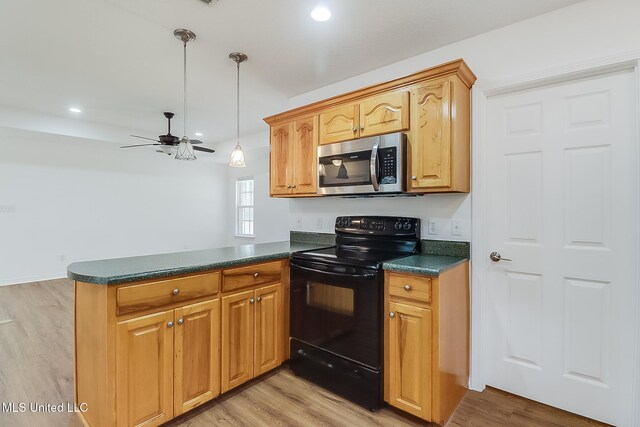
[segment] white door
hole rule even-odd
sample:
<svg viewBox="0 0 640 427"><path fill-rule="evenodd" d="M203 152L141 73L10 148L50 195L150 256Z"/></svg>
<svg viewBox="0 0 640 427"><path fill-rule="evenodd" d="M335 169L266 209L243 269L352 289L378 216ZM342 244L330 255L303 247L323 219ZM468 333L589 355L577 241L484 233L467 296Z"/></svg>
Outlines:
<svg viewBox="0 0 640 427"><path fill-rule="evenodd" d="M487 261L487 297L485 301L485 376L488 385L579 414L617 425L630 425L634 354L635 265L638 261L635 244L637 235L636 120L634 75L630 70L488 98L486 164L487 165L486 256L495 251L511 261Z"/></svg>

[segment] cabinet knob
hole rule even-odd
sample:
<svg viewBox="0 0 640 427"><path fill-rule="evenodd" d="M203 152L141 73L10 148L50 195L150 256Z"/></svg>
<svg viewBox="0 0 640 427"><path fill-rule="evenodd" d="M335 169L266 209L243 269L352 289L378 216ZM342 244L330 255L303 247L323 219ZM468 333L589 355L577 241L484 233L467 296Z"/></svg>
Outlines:
<svg viewBox="0 0 640 427"><path fill-rule="evenodd" d="M290 188L296 188L296 185L294 184L290 186L292 187Z"/></svg>
<svg viewBox="0 0 640 427"><path fill-rule="evenodd" d="M255 300L254 298L250 298L249 301L250 304L254 304Z"/></svg>
<svg viewBox="0 0 640 427"><path fill-rule="evenodd" d="M174 295L178 295L180 291L178 290L180 289L177 288L173 289L172 294Z"/></svg>
<svg viewBox="0 0 640 427"><path fill-rule="evenodd" d="M185 319L181 318L177 321L178 325L182 325L184 324L184 320Z"/></svg>
<svg viewBox="0 0 640 427"><path fill-rule="evenodd" d="M364 131L365 129L365 127L363 126L359 128L361 129L359 130Z"/></svg>
<svg viewBox="0 0 640 427"><path fill-rule="evenodd" d="M260 295L257 299L257 302L261 302L262 298Z"/></svg>
<svg viewBox="0 0 640 427"><path fill-rule="evenodd" d="M174 326L174 322L173 321L170 321L167 323L167 327L170 328Z"/></svg>
<svg viewBox="0 0 640 427"><path fill-rule="evenodd" d="M257 272L256 271L253 275L253 277L257 279L259 277L259 273Z"/></svg>
<svg viewBox="0 0 640 427"><path fill-rule="evenodd" d="M395 313L394 312L390 312L389 315L390 318L394 318L395 317Z"/></svg>
<svg viewBox="0 0 640 427"><path fill-rule="evenodd" d="M352 129L353 132L356 132L357 130L356 126L355 128L354 126Z"/></svg>
<svg viewBox="0 0 640 427"><path fill-rule="evenodd" d="M418 178L414 175L412 175L411 178L412 180L416 180Z"/></svg>
<svg viewBox="0 0 640 427"><path fill-rule="evenodd" d="M290 188L292 187L291 184L287 184L287 188L291 189Z"/></svg>
<svg viewBox="0 0 640 427"><path fill-rule="evenodd" d="M407 284L404 285L404 290L406 291L410 291L412 289L411 285Z"/></svg>

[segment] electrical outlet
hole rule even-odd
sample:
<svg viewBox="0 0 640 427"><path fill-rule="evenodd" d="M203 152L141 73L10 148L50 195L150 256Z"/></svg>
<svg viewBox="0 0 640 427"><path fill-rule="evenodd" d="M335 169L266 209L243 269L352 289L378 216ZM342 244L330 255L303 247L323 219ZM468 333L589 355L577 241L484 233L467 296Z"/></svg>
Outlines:
<svg viewBox="0 0 640 427"><path fill-rule="evenodd" d="M460 219L452 219L451 234L453 236L460 236L463 234L462 229L463 225L462 224L462 220Z"/></svg>
<svg viewBox="0 0 640 427"><path fill-rule="evenodd" d="M428 234L431 235L435 235L439 234L439 228L438 223L436 219L429 219L428 222Z"/></svg>
<svg viewBox="0 0 640 427"><path fill-rule="evenodd" d="M316 217L315 226L316 230L322 230L322 226L323 222L322 217Z"/></svg>

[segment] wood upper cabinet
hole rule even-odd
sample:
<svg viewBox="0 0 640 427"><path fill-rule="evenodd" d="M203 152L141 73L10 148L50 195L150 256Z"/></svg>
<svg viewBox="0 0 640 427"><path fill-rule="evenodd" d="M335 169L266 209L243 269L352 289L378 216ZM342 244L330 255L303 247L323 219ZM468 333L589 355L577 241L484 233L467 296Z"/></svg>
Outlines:
<svg viewBox="0 0 640 427"><path fill-rule="evenodd" d="M222 297L222 365L221 370L222 382L221 389L223 393L253 378L254 374L253 366L254 336L254 311L253 306L255 302L254 291L253 290Z"/></svg>
<svg viewBox="0 0 640 427"><path fill-rule="evenodd" d="M358 137L365 137L406 130L409 129L409 119L410 115L409 106L409 100L410 96L408 91L385 93L372 97L366 99L359 104L359 132Z"/></svg>
<svg viewBox="0 0 640 427"><path fill-rule="evenodd" d="M357 138L359 127L359 106L356 102L355 104L349 104L336 107L325 110L319 115L319 144L327 144L349 140Z"/></svg>
<svg viewBox="0 0 640 427"><path fill-rule="evenodd" d="M215 299L175 309L176 324L175 328L174 403L174 415L177 416L192 409L201 404L216 397L220 392L220 374L219 370L220 362L220 334L219 330L220 308L219 299Z"/></svg>
<svg viewBox="0 0 640 427"><path fill-rule="evenodd" d="M469 117L469 90L457 76L453 76L423 83L412 90L411 105L411 129L408 135L408 174L407 187L410 192L469 192L469 168L470 154L469 131L470 124Z"/></svg>
<svg viewBox="0 0 640 427"><path fill-rule="evenodd" d="M295 196L316 195L317 183L311 181L317 174L316 156L297 154L290 150L297 146L311 146L311 144L295 144L294 139L302 139L297 123L317 117L313 133L318 145L330 144L359 138L398 132L406 132L408 145L407 150L406 190L413 193L470 192L470 91L476 78L464 61L459 59L409 75L290 110L264 119L271 126L271 196ZM291 160L299 169L288 169ZM296 191L289 185L297 185L300 190ZM285 147L286 143L291 148L288 152Z"/></svg>
<svg viewBox="0 0 640 427"><path fill-rule="evenodd" d="M271 127L270 176L270 192L272 196L310 194L315 194L317 190L317 167L316 163L318 139L317 126L317 116L312 116Z"/></svg>
<svg viewBox="0 0 640 427"><path fill-rule="evenodd" d="M115 368L116 378L116 413L118 426L157 426L173 418L173 328L174 314L172 310L162 312L117 323L116 328L116 364Z"/></svg>
<svg viewBox="0 0 640 427"><path fill-rule="evenodd" d="M282 308L281 285L277 284L260 288L255 291L256 297L254 363L255 374L256 376L275 368L280 365L282 359L280 352L282 347L281 342L282 323L283 319L282 314Z"/></svg>
<svg viewBox="0 0 640 427"><path fill-rule="evenodd" d="M278 366L282 363L282 330L283 326L282 297L282 285L278 283L222 297L222 393L227 391L253 378Z"/></svg>
<svg viewBox="0 0 640 427"><path fill-rule="evenodd" d="M357 103L352 103L325 110L320 115L320 130L319 143L322 145L359 138L406 130L409 128L409 91L383 93L367 98Z"/></svg>
<svg viewBox="0 0 640 427"><path fill-rule="evenodd" d="M432 315L429 309L391 302L388 309L395 316L389 320L389 363L390 367L389 378L389 401L391 405L424 419L431 419L431 363Z"/></svg>

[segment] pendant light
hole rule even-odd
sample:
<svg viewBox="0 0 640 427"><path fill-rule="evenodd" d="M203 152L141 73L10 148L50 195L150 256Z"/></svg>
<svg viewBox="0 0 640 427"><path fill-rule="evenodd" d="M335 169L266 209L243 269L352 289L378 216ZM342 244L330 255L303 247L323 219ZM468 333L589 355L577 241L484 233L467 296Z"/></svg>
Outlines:
<svg viewBox="0 0 640 427"><path fill-rule="evenodd" d="M236 145L233 151L232 150L230 161L228 165L232 167L245 167L246 165L244 157L244 153L240 145L239 139L240 137L240 64L248 59L247 55L237 52L229 54L229 58L236 62L237 68L237 89L236 93L237 97L237 134Z"/></svg>
<svg viewBox="0 0 640 427"><path fill-rule="evenodd" d="M173 34L177 38L183 42L183 67L184 71L183 80L183 107L184 111L183 128L183 137L181 138L177 148L175 159L180 160L196 160L196 158L193 146L187 135L186 129L187 127L187 53L187 42L197 39L196 36L192 31L184 29L176 29Z"/></svg>

